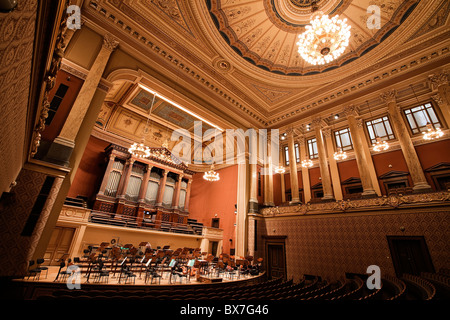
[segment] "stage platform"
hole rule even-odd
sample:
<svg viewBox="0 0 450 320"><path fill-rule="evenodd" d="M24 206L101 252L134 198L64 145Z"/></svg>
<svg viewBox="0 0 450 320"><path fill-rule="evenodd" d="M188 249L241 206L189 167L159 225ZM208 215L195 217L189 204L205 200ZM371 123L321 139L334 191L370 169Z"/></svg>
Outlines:
<svg viewBox="0 0 450 320"><path fill-rule="evenodd" d="M38 278L34 279L33 277L13 280L16 298L28 300L34 300L46 295L51 295L56 291L72 290L83 292L94 291L107 293L132 291L139 294L157 292L166 292L183 290L191 288L197 288L201 289L210 288L225 289L230 286L243 286L256 284L266 280L266 275L263 271L258 275L240 275L220 274L220 276L212 275L203 275L188 277L171 277L170 272L163 273L162 278L157 278L152 281L145 278L145 272L135 272L135 277L127 279L111 272L108 278L99 279L94 273L89 276L85 273L80 274L79 281L79 286L75 286L75 281L70 282L68 279L57 278L59 267L55 266L48 266L48 274L44 271Z"/></svg>

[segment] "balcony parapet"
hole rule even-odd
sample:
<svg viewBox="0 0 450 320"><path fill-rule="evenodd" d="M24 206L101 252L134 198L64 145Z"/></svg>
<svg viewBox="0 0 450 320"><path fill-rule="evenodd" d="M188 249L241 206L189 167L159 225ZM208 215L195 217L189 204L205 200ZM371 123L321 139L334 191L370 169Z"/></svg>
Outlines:
<svg viewBox="0 0 450 320"><path fill-rule="evenodd" d="M448 205L450 201L450 191L442 191L440 192L421 193L411 194L394 194L386 196L362 199L341 200L333 202L329 202L311 203L288 206L267 207L260 210L260 214L266 217L289 215L326 214L353 212L387 210L420 207L428 207Z"/></svg>

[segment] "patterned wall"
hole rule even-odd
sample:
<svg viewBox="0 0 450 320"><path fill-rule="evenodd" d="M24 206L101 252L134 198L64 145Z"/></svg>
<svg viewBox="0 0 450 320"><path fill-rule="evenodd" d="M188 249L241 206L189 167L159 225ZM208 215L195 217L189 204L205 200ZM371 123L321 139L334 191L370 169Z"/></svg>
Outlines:
<svg viewBox="0 0 450 320"><path fill-rule="evenodd" d="M63 180L62 178L56 178L45 203L33 232L31 236L21 236L21 233L43 185L47 175L39 172L23 169L20 173L17 179L17 185L12 191L11 195L6 199L0 203L0 276L8 276L10 277L23 275L27 268L28 262L31 258L37 245Z"/></svg>
<svg viewBox="0 0 450 320"><path fill-rule="evenodd" d="M450 265L449 230L450 223L448 210L431 209L412 209L379 213L348 214L312 216L305 216L293 218L277 218L265 219L258 221L258 250L254 255L264 257L264 243L261 235L286 235L286 258L288 278L294 278L297 282L303 274L315 274L334 279L338 279L344 276L346 272L365 273L368 266L374 264L381 268L381 273L395 275L394 269L386 236L424 236L436 271ZM405 227L404 231L400 231L400 227Z"/></svg>
<svg viewBox="0 0 450 320"><path fill-rule="evenodd" d="M9 188L10 183L15 179L20 170L22 164L23 148L26 120L32 61L37 4L37 0L20 0L16 9L10 13L0 13L0 112L1 116L0 121L0 164L7 164L0 171L0 194Z"/></svg>

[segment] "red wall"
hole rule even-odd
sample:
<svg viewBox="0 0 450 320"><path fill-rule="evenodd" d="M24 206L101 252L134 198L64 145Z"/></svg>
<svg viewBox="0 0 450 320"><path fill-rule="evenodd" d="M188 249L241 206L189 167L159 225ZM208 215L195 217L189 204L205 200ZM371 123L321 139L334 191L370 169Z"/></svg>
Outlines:
<svg viewBox="0 0 450 320"><path fill-rule="evenodd" d="M78 195L87 197L90 199L94 198L102 181L102 180L106 166L104 150L109 144L109 143L91 136L86 147L73 181L68 193L68 197L77 197Z"/></svg>
<svg viewBox="0 0 450 320"><path fill-rule="evenodd" d="M279 205L282 203L281 192L281 174L274 174L273 177L273 191L274 203L275 205Z"/></svg>
<svg viewBox="0 0 450 320"><path fill-rule="evenodd" d="M425 170L429 168L442 162L450 162L450 139L445 140L439 140L435 142L424 144L425 145L416 146L416 150L423 169ZM431 178L429 173L425 172L426 177L428 182L432 188L436 188ZM438 152L435 151L438 150Z"/></svg>
<svg viewBox="0 0 450 320"><path fill-rule="evenodd" d="M395 150L395 151L384 153L379 154L375 154L372 156L373 162L377 176L378 177L382 175L391 171L398 171L409 172L409 171L404 158L401 150ZM386 189L385 191L384 185L380 179L379 183L382 194L386 194ZM409 175L408 178L410 186L412 186L412 181ZM393 167L389 167L390 164Z"/></svg>
<svg viewBox="0 0 450 320"><path fill-rule="evenodd" d="M337 163L340 179L341 182L346 180L352 177L356 177L359 178L360 176L356 160L352 158L352 160L340 162Z"/></svg>
<svg viewBox="0 0 450 320"><path fill-rule="evenodd" d="M203 173L198 173L194 174L191 189L190 206L189 213L189 218L194 219L206 226L211 226L212 218L220 218L219 228L223 229L223 253L230 253L230 248L235 248L235 223L236 219L235 210L235 205L237 202L237 191L238 169L238 165L234 165L218 170L216 169L220 176L220 180L215 182L210 182L203 179ZM232 239L231 245L229 239Z"/></svg>

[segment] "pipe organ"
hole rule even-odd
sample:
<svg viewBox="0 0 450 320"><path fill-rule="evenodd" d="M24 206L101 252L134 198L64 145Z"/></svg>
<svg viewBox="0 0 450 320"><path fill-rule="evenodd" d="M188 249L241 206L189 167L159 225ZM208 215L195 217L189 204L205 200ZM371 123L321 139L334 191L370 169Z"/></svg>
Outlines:
<svg viewBox="0 0 450 320"><path fill-rule="evenodd" d="M100 188L96 196L93 210L103 212L119 216L126 216L135 217L138 224L142 223L145 215L153 217L154 221L179 223L186 224L189 213L189 200L193 171L189 170L185 164L172 157L169 150L165 148L155 148L154 156L145 159L132 157L124 147L110 144L105 150L108 161ZM161 154L169 155L161 158Z"/></svg>

